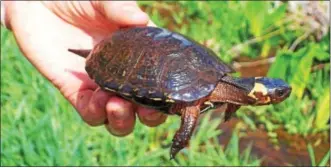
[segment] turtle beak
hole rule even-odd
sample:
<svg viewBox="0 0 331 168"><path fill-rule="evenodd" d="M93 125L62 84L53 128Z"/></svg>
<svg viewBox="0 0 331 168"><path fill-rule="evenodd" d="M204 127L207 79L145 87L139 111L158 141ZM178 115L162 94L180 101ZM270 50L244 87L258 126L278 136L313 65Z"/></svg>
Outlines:
<svg viewBox="0 0 331 168"><path fill-rule="evenodd" d="M285 92L283 98L284 99L288 98L290 96L292 89L292 88L290 85L289 87L285 89Z"/></svg>

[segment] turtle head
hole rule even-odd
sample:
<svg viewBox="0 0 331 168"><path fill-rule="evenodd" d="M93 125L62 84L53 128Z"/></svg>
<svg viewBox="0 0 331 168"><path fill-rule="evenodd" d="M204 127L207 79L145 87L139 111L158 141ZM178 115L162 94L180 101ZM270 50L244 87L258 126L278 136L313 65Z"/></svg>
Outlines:
<svg viewBox="0 0 331 168"><path fill-rule="evenodd" d="M280 79L263 77L255 77L255 81L254 86L250 92L248 96L253 98L256 99L256 105L260 105L275 104L279 103L286 99L290 94L292 89L291 88L286 82Z"/></svg>

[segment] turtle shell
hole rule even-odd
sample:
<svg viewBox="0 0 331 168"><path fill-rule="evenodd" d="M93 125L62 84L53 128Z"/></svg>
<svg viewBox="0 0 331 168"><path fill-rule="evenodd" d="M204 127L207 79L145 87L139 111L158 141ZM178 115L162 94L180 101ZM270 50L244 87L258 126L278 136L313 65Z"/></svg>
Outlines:
<svg viewBox="0 0 331 168"><path fill-rule="evenodd" d="M183 35L165 29L152 27L136 27L118 30L109 37L97 44L87 58L86 63L86 70L91 78L100 86L104 89L112 91L126 98L132 99L138 103L156 107L164 105L165 103L187 102L191 102L207 96L211 93L220 79L227 73L233 70L220 60L214 52Z"/></svg>

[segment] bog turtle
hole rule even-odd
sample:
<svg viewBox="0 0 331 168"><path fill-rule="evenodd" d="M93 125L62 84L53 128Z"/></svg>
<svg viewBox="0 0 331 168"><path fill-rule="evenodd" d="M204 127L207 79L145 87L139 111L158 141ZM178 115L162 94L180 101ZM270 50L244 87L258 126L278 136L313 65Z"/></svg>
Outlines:
<svg viewBox="0 0 331 168"><path fill-rule="evenodd" d="M111 35L95 45L93 49L68 49L69 51L86 58L86 70L90 78L92 79L104 90L112 92L123 98L168 114L176 114L181 116L181 125L174 137L170 152L170 158L174 158L177 153L187 145L196 125L198 117L201 113L213 108L226 105L225 116L225 120L229 120L233 113L243 105L260 105L275 104L283 101L291 94L291 87L284 80L264 77L236 78L228 75L233 72L232 68L221 61L214 52L182 34L170 31L166 29L153 27L133 27L118 30Z"/></svg>

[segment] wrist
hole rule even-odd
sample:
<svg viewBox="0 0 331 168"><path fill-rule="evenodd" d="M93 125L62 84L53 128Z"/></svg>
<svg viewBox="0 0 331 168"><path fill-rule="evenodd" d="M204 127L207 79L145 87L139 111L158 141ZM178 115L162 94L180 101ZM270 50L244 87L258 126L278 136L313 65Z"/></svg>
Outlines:
<svg viewBox="0 0 331 168"><path fill-rule="evenodd" d="M11 30L10 20L9 17L10 19L9 12L9 5L13 2L9 1L1 1L1 26L2 26L10 30Z"/></svg>

